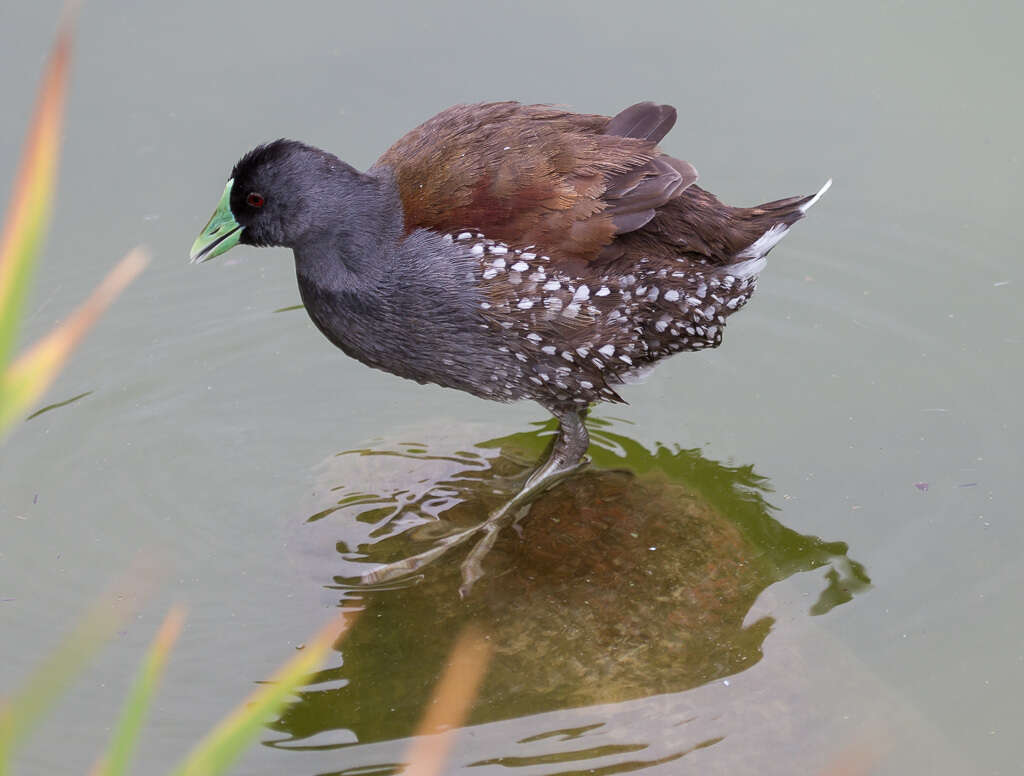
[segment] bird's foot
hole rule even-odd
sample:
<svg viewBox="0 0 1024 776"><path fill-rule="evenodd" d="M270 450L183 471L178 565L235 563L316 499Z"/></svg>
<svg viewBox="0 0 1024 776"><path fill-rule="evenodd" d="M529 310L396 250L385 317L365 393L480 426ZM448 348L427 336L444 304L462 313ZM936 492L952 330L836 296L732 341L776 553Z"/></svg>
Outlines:
<svg viewBox="0 0 1024 776"><path fill-rule="evenodd" d="M589 458L563 468L549 466L550 461L533 473L524 486L516 495L488 515L486 520L477 525L441 538L435 546L421 553L390 563L379 566L361 576L361 582L365 584L377 584L397 580L420 570L452 549L462 544L479 532L483 535L462 563L462 584L459 589L460 596L466 597L474 585L484 574L482 562L493 546L502 528L511 523L521 533L519 522L528 514L533 502L544 492L589 464Z"/></svg>
<svg viewBox="0 0 1024 776"><path fill-rule="evenodd" d="M423 568L431 562L468 539L479 530L481 526L474 527L451 534L440 539L435 546L426 551L391 563L383 564L361 575L360 580L362 584L376 584L393 581L409 575Z"/></svg>
<svg viewBox="0 0 1024 776"><path fill-rule="evenodd" d="M540 468L533 472L518 494L490 515L486 521L477 528L484 534L464 560L461 567L463 582L459 589L460 597L465 598L469 594L473 586L484 574L482 562L493 546L501 530L509 521L521 539L523 535L519 523L529 512L532 505L539 496L552 487L582 469L590 463L588 458L569 463L553 455Z"/></svg>
<svg viewBox="0 0 1024 776"><path fill-rule="evenodd" d="M503 505L488 515L487 519L478 525L446 536L429 550L401 560L379 566L361 577L362 582L372 584L395 580L417 571L479 532L483 534L461 565L462 583L459 589L460 596L466 598L475 583L485 575L482 562L494 545L501 530L511 521L518 531L518 523L527 514L532 503L545 491L588 465L589 461L585 454L589 441L583 421L584 412L574 410L567 412L555 412L560 422L559 433L546 460L532 472L518 493Z"/></svg>

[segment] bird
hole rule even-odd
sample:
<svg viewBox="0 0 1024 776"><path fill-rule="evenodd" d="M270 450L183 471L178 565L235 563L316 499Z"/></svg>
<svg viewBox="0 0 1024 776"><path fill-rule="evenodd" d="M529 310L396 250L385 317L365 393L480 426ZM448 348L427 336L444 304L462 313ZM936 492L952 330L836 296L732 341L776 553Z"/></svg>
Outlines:
<svg viewBox="0 0 1024 776"><path fill-rule="evenodd" d="M423 383L432 383L500 402L534 399L558 420L558 431L549 452L514 498L474 530L485 534L462 568L465 590L482 574L481 561L501 525L544 490L584 465L589 439L584 419L593 403L623 401L619 390L674 353L707 350L720 346L727 319L749 302L769 253L831 186L831 179L814 194L780 199L753 207L730 207L698 185L694 165L665 153L659 145L678 119L673 106L640 101L611 117L573 112L561 107L505 101L451 106L401 137L364 173L329 152L291 139L279 139L254 147L234 165L216 210L192 246L191 262L205 262L240 244L292 248L302 303L316 327L339 349L366 365ZM417 559L386 569L377 579L400 575L416 567Z"/></svg>

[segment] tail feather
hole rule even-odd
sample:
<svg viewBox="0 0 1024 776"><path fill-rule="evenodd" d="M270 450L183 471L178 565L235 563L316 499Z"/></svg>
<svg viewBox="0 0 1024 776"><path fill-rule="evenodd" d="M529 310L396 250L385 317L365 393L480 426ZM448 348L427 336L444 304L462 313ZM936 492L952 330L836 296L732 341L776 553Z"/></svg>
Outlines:
<svg viewBox="0 0 1024 776"><path fill-rule="evenodd" d="M804 214L828 191L832 184L832 180L830 177L817 193L806 199L804 203L799 206L800 213Z"/></svg>
<svg viewBox="0 0 1024 776"><path fill-rule="evenodd" d="M755 259L763 257L785 236L789 229L792 222L788 223L782 221L771 226L749 246L741 251L736 256L737 259Z"/></svg>
<svg viewBox="0 0 1024 776"><path fill-rule="evenodd" d="M830 187L832 183L831 177L815 194L801 197L792 197L764 204L753 210L759 221L768 224L764 231L750 244L735 255L736 260L756 260L765 257L770 251L786 234L794 223L802 218Z"/></svg>
<svg viewBox="0 0 1024 776"><path fill-rule="evenodd" d="M757 277L763 269L768 260L763 256L747 259L738 263L727 265L719 270L720 274L727 275L740 278L742 280L746 280Z"/></svg>

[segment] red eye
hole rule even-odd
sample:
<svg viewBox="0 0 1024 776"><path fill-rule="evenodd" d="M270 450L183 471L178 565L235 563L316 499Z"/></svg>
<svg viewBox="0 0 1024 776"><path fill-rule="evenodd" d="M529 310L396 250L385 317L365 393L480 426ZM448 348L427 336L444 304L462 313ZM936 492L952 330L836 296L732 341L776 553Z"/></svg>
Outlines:
<svg viewBox="0 0 1024 776"><path fill-rule="evenodd" d="M260 193L252 192L248 194L246 201L248 205L255 208L259 208L263 206L265 202L264 198Z"/></svg>

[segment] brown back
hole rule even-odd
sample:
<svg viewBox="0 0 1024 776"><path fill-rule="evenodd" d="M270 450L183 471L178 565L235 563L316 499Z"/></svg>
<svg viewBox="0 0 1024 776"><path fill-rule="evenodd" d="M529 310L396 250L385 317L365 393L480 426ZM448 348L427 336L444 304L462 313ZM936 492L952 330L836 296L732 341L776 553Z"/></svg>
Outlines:
<svg viewBox="0 0 1024 776"><path fill-rule="evenodd" d="M622 254L611 246L616 237L642 229L670 202L677 199L698 177L692 165L662 154L656 145L675 123L675 109L646 102L632 106L613 118L574 113L548 106L501 102L475 105L457 105L438 114L397 141L376 163L394 170L403 203L406 231L423 227L448 233L472 228L517 248L533 245L553 258L589 261Z"/></svg>

